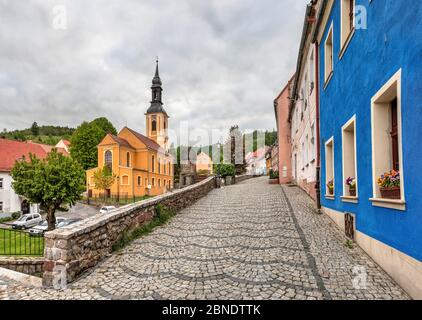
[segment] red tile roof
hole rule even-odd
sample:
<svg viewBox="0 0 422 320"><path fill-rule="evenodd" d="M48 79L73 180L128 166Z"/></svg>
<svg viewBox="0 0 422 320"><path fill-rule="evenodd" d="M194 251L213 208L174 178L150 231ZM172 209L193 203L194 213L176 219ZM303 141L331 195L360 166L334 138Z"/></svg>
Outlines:
<svg viewBox="0 0 422 320"><path fill-rule="evenodd" d="M5 172L9 172L14 166L15 162L23 157L23 156L27 159L29 159L29 155L30 153L41 159L45 158L48 152L45 151L40 145L32 143L15 141L4 139L0 139L0 171Z"/></svg>
<svg viewBox="0 0 422 320"><path fill-rule="evenodd" d="M29 142L23 142L5 139L0 139L0 172L10 172L14 165L16 161L22 159L22 156L29 160L29 154L33 154L38 158L42 159L46 158L48 154L54 147L46 145ZM56 148L58 152L64 154L62 155L68 156L68 153L64 149L60 148Z"/></svg>

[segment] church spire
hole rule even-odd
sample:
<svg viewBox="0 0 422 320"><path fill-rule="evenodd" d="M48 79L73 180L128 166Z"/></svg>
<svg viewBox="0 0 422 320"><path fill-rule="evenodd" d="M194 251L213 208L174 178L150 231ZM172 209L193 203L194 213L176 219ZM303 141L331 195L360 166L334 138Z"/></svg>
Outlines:
<svg viewBox="0 0 422 320"><path fill-rule="evenodd" d="M159 71L159 63L158 58L157 56L156 63L156 68L154 77L153 77L151 89L152 91L152 96L151 105L147 111L147 114L152 113L166 113L166 112L163 107L162 96L162 82L160 78Z"/></svg>

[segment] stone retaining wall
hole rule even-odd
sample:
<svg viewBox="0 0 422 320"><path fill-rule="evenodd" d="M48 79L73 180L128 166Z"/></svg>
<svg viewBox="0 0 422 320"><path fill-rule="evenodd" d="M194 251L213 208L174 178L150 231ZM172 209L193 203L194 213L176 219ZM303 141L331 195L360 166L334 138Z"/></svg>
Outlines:
<svg viewBox="0 0 422 320"><path fill-rule="evenodd" d="M134 229L152 220L155 214L155 206L160 203L167 207L178 211L190 205L213 189L216 184L214 176L201 182L176 191L152 198L139 203L131 204L120 208L108 214L92 217L71 226L45 233L45 258L43 280L43 286L52 286L58 278L61 281L72 282L84 271L93 267L111 253L113 245L120 240L123 233Z"/></svg>
<svg viewBox="0 0 422 320"><path fill-rule="evenodd" d="M256 176L250 175L246 175L246 174L244 175L236 176L235 179L236 184L255 177Z"/></svg>
<svg viewBox="0 0 422 320"><path fill-rule="evenodd" d="M0 257L0 267L3 268L9 269L14 271L31 275L39 276L43 274L44 257L10 257L4 256L6 257Z"/></svg>

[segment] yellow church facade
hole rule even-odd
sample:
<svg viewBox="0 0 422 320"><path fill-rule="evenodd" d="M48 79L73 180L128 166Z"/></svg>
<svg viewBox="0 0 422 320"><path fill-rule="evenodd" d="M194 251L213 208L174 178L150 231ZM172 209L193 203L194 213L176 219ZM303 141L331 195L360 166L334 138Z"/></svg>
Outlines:
<svg viewBox="0 0 422 320"><path fill-rule="evenodd" d="M159 75L157 62L156 73L153 80L151 105L146 113L146 136L127 127L123 128L117 135L107 134L98 146L98 167L86 171L88 196L98 196L105 193L109 196L130 197L140 197L146 195L155 196L165 193L173 188L174 178L173 158L168 151L168 116L163 107L162 98L162 84ZM116 181L109 190L99 190L95 188L93 175L96 171L107 165L112 171Z"/></svg>

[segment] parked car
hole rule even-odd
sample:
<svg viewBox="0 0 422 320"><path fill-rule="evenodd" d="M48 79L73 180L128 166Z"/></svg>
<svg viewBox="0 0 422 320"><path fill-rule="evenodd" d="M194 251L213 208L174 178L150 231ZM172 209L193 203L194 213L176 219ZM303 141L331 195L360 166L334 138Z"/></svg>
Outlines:
<svg viewBox="0 0 422 320"><path fill-rule="evenodd" d="M33 227L37 225L42 222L42 218L40 214L36 213L32 214L26 214L22 215L19 219L12 223L12 228L15 229L25 229Z"/></svg>
<svg viewBox="0 0 422 320"><path fill-rule="evenodd" d="M78 218L74 218L72 219L66 219L60 223L58 225L56 228L62 228L69 225L76 223L83 220L83 219Z"/></svg>
<svg viewBox="0 0 422 320"><path fill-rule="evenodd" d="M33 236L40 236L44 234L48 229L48 222L49 221L45 220L41 222L41 223L34 227L29 230L30 235ZM56 228L67 219L64 218L56 218Z"/></svg>
<svg viewBox="0 0 422 320"><path fill-rule="evenodd" d="M117 209L116 208L115 206L104 206L100 209L99 213L102 214L106 214L113 210Z"/></svg>

